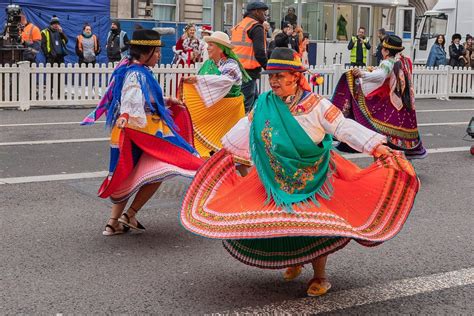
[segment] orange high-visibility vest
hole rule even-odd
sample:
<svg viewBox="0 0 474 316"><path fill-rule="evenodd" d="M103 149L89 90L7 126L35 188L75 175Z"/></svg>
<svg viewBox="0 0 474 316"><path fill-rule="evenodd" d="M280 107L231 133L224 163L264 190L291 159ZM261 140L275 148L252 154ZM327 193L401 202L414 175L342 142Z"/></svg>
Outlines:
<svg viewBox="0 0 474 316"><path fill-rule="evenodd" d="M31 23L28 23L24 28L21 34L22 41L25 42L30 42L41 41L41 34L40 29Z"/></svg>
<svg viewBox="0 0 474 316"><path fill-rule="evenodd" d="M234 46L233 50L239 58L240 61L245 69L253 69L261 67L255 56L252 39L248 38L248 32L254 25L260 23L254 19L249 17L245 17L244 19L231 30L231 41ZM266 37L264 33L264 47L266 47Z"/></svg>
<svg viewBox="0 0 474 316"><path fill-rule="evenodd" d="M77 36L78 43L78 47L80 51L83 51L83 40L84 38L82 34L81 34ZM92 36L94 43L94 53L96 53L98 49L98 40L96 36L97 35L92 35Z"/></svg>

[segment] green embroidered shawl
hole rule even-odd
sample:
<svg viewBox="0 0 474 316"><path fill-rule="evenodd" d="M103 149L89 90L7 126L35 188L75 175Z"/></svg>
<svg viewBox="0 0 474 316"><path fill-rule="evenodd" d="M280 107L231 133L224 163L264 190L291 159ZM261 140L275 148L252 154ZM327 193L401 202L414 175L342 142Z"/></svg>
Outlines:
<svg viewBox="0 0 474 316"><path fill-rule="evenodd" d="M325 184L329 172L330 152L332 145L332 136L327 133L321 143L322 147L315 144L292 115L288 107L272 90L259 96L254 109L253 119L250 132L250 142L252 159L255 164L259 177L263 184L267 193L267 204L272 197L277 206L283 206L290 212L293 204L311 201L317 204L316 194L328 200L331 194L330 181Z"/></svg>

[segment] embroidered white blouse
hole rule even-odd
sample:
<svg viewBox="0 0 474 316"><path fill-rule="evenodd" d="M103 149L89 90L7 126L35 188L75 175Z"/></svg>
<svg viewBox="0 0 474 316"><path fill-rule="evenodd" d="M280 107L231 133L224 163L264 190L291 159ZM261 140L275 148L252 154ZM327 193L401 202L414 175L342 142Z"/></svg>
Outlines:
<svg viewBox="0 0 474 316"><path fill-rule="evenodd" d="M353 120L345 118L341 111L327 99L318 97L319 103L308 113L294 116L295 118L314 143L320 143L327 133L333 135L339 140L348 144L355 149L361 152L371 154L376 147L381 144L386 143L386 137L366 128ZM251 161L249 146L249 140L250 122L248 117L244 117L221 139L223 147L233 154Z"/></svg>
<svg viewBox="0 0 474 316"><path fill-rule="evenodd" d="M361 84L362 91L366 97L368 95L372 92L382 86L386 79L391 76L395 61L394 57L381 61L380 66L370 72L366 71L362 72L362 77L359 79Z"/></svg>
<svg viewBox="0 0 474 316"><path fill-rule="evenodd" d="M240 86L242 83L242 73L237 62L233 59L229 58L225 60L223 59L217 63L218 68L222 75L197 75L197 82L195 86L206 107L210 107L226 96L234 85Z"/></svg>

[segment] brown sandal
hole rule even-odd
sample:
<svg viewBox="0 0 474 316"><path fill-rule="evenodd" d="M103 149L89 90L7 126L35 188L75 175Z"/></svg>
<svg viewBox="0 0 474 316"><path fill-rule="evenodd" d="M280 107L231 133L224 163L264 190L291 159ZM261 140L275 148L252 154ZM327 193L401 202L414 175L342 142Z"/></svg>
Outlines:
<svg viewBox="0 0 474 316"><path fill-rule="evenodd" d="M122 224L122 229L117 229L112 226L113 225L107 224L105 227L104 231L102 232L103 236L112 236L125 233L129 231L130 228ZM110 220L118 221L118 219L116 218L110 218ZM108 227L110 230L109 232L107 229ZM120 221L119 224L121 224Z"/></svg>
<svg viewBox="0 0 474 316"><path fill-rule="evenodd" d="M137 219L136 221L137 225L136 226L132 224L131 225L130 219L134 217L135 217L138 211L130 207L135 213L133 216L129 216L126 212L122 214L118 221L124 225L132 229L143 231L145 230L145 228Z"/></svg>

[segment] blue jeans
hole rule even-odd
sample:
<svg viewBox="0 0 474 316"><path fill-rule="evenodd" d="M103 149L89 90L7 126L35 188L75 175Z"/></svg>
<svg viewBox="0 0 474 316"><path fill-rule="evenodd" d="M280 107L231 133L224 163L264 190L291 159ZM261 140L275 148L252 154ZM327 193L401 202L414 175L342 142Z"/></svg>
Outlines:
<svg viewBox="0 0 474 316"><path fill-rule="evenodd" d="M241 90L241 91L244 96L244 102L245 112L248 113L252 110L257 97L258 96L257 81L256 79L253 79L245 83L242 83Z"/></svg>

